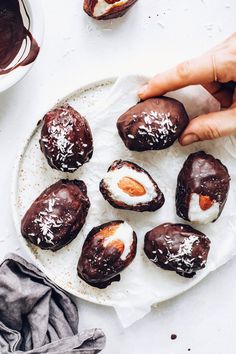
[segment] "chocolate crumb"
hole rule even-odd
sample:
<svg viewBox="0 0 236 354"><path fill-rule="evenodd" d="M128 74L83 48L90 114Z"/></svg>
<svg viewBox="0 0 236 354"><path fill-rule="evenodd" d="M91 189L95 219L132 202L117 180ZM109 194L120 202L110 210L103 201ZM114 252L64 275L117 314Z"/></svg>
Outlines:
<svg viewBox="0 0 236 354"><path fill-rule="evenodd" d="M177 335L175 334L171 334L171 340L175 340L177 337Z"/></svg>

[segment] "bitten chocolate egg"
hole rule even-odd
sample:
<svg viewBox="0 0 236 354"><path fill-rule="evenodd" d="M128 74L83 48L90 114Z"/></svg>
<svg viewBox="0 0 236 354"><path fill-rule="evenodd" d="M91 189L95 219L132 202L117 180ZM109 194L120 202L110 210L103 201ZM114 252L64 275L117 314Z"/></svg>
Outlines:
<svg viewBox="0 0 236 354"><path fill-rule="evenodd" d="M55 169L65 172L74 172L85 163L89 161L93 153L93 142L91 130L85 118L81 116L78 112L68 105L56 108L48 112L43 119L43 126L41 132L40 147L50 166Z"/></svg>
<svg viewBox="0 0 236 354"><path fill-rule="evenodd" d="M85 12L90 16L96 19L100 20L104 20L111 19L123 16L130 8L132 6L138 1L136 0L84 0L84 5L83 7Z"/></svg>
<svg viewBox="0 0 236 354"><path fill-rule="evenodd" d="M136 151L161 150L170 147L181 134L187 126L189 122L188 116L182 103L172 98L164 97L160 97L158 98L151 98L139 103L131 108L118 119L117 124L118 131L121 138L128 149Z"/></svg>
<svg viewBox="0 0 236 354"><path fill-rule="evenodd" d="M210 241L207 236L188 225L165 223L154 228L145 235L144 248L145 253L149 259L159 267L166 270L173 271L182 276L189 278L193 277L197 271L204 268L206 264L210 247Z"/></svg>
<svg viewBox="0 0 236 354"><path fill-rule="evenodd" d="M185 162L178 176L176 192L176 209L178 216L188 221L205 224L215 221L220 215L226 202L230 184L230 177L227 168L222 164L220 160L216 159L211 155L207 154L203 151L199 151L190 155Z"/></svg>
<svg viewBox="0 0 236 354"><path fill-rule="evenodd" d="M137 238L135 233L129 224L123 221L118 220L109 222L94 228L91 230L86 239L83 246L77 269L79 277L92 286L99 288L105 288L113 282L120 280L120 272L124 270L133 260L135 258L137 245Z"/></svg>
<svg viewBox="0 0 236 354"><path fill-rule="evenodd" d="M90 205L87 195L87 189L85 183L79 180L61 180L46 189L33 203L23 218L21 224L21 231L24 238L42 249L56 251L71 242L77 235L85 223L86 218Z"/></svg>
<svg viewBox="0 0 236 354"><path fill-rule="evenodd" d="M155 211L160 208L161 208L165 201L164 196L157 184L152 178L147 171L136 164L128 161L116 160L109 168L106 174L100 183L100 190L104 198L115 208L130 210L141 212L148 211Z"/></svg>

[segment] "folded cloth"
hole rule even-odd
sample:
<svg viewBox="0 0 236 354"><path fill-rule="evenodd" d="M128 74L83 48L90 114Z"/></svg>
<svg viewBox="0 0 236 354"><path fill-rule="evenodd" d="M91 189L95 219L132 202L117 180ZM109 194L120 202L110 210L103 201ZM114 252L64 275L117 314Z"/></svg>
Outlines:
<svg viewBox="0 0 236 354"><path fill-rule="evenodd" d="M13 353L41 354L45 353L62 354L78 353L85 354L94 354L99 352L105 347L105 336L101 329L94 329L78 333L78 312L76 306L68 296L59 288L48 279L45 276L40 270L19 256L11 253L3 262L0 266L0 354Z"/></svg>

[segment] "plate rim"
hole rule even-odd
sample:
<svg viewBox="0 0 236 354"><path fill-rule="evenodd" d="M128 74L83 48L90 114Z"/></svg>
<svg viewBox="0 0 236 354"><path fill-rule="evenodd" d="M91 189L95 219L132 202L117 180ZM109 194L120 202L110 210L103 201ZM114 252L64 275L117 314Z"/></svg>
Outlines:
<svg viewBox="0 0 236 354"><path fill-rule="evenodd" d="M60 288L64 291L80 299L96 304L106 306L116 306L119 305L110 299L99 298L99 296L96 297L76 291L72 288L68 287L56 280L54 276L37 258L26 241L21 234L20 221L18 217L16 201L17 199L17 191L19 170L22 159L27 149L28 145L36 131L42 119L40 119L34 128L30 127L27 131L22 141L19 145L19 149L15 161L13 168L10 193L11 193L10 200L13 222L17 237L23 250L25 251L27 255L51 282L52 281ZM57 106L60 102L67 101L71 97L72 97L79 92L84 92L97 86L101 86L109 82L110 82L113 86L118 78L116 75L112 77L104 78L83 84L76 89L74 89L69 93L59 98L47 109L43 109L40 113L42 117L51 109ZM186 287L180 291L177 290L170 295L164 298L160 298L150 306L155 307L160 303L176 297L188 291L211 273L211 268L207 274L203 273L202 276L199 276Z"/></svg>

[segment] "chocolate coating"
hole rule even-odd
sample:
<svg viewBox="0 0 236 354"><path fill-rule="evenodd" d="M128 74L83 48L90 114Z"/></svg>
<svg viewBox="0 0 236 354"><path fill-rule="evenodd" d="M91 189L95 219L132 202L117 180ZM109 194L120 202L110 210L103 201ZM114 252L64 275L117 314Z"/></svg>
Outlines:
<svg viewBox="0 0 236 354"><path fill-rule="evenodd" d="M137 151L160 150L170 147L181 134L187 126L189 122L188 116L182 103L172 98L164 97L160 97L158 98L151 98L139 103L131 108L118 119L117 126L119 134L124 143L129 150Z"/></svg>
<svg viewBox="0 0 236 354"><path fill-rule="evenodd" d="M0 75L6 74L12 71L20 66L25 66L33 62L36 58L38 54L40 49L36 41L32 36L29 29L25 27L22 17L20 9L20 5L18 0L1 0L0 3ZM25 15L29 20L29 15L22 0L23 8ZM17 56L22 49L23 54L19 56L19 57L13 65L12 64L14 60ZM25 49L29 46L29 50Z"/></svg>
<svg viewBox="0 0 236 354"><path fill-rule="evenodd" d="M62 107L56 108L48 112L43 119L43 125L41 133L40 145L41 149L47 160L49 165L53 168L65 172L74 172L85 163L89 161L93 153L93 143L92 134L88 123L85 118L81 116L78 112L68 105Z"/></svg>
<svg viewBox="0 0 236 354"><path fill-rule="evenodd" d="M120 0L105 0L108 6L109 4L114 6L112 6L106 10L105 10L98 14L96 14L96 6L98 6L99 2L99 0L84 0L84 4L83 7L85 12L90 16L98 20L106 20L115 18L123 16L138 0L130 0L122 1L122 4ZM120 4L116 4L119 3L120 1Z"/></svg>
<svg viewBox="0 0 236 354"><path fill-rule="evenodd" d="M230 177L227 168L222 164L220 160L216 159L211 155L207 154L203 151L200 151L189 155L182 168L178 176L176 192L176 209L178 216L189 221L189 207L191 195L195 193L201 196L208 197L210 201L219 203L219 212L218 216L214 221L220 216L226 202L230 184Z"/></svg>
<svg viewBox="0 0 236 354"><path fill-rule="evenodd" d="M123 160L115 160L109 168L107 172L119 170L125 167L130 168L131 173L126 175L128 177L132 177L132 171L135 171L139 173L145 174L148 178L148 180L153 187L155 195L152 199L145 202L136 202L135 191L136 190L132 191L134 196L129 196L130 200L134 199L133 200L133 204L127 204L126 202L119 200L115 197L112 189L108 185L104 177L100 183L100 191L105 199L115 208L120 209L130 210L140 212L148 211L153 212L159 209L164 205L165 199L163 194L159 188L157 184L153 179L148 172L136 164L132 162ZM146 194L147 185L141 185Z"/></svg>
<svg viewBox="0 0 236 354"><path fill-rule="evenodd" d="M79 180L59 180L59 181L47 188L33 203L23 218L21 224L21 231L24 238L42 249L56 251L71 242L77 235L85 223L86 218L90 205L87 195L87 189L85 183Z"/></svg>
<svg viewBox="0 0 236 354"><path fill-rule="evenodd" d="M145 235L144 248L145 253L149 259L159 267L163 269L173 271L182 276L189 278L193 277L197 271L204 268L206 264L210 247L210 241L207 236L188 225L165 223L154 228Z"/></svg>
<svg viewBox="0 0 236 354"><path fill-rule="evenodd" d="M134 231L132 229L132 243L129 245L130 249L125 259L121 259L124 248L124 244L122 240L118 238L112 239L106 245L104 242L115 234L117 226L118 227L125 222L116 220L101 225L92 229L89 233L84 243L78 265L77 269L79 277L91 286L103 289L110 285L112 282L120 280L120 272L124 270L133 260L135 258L137 246L137 237Z"/></svg>

